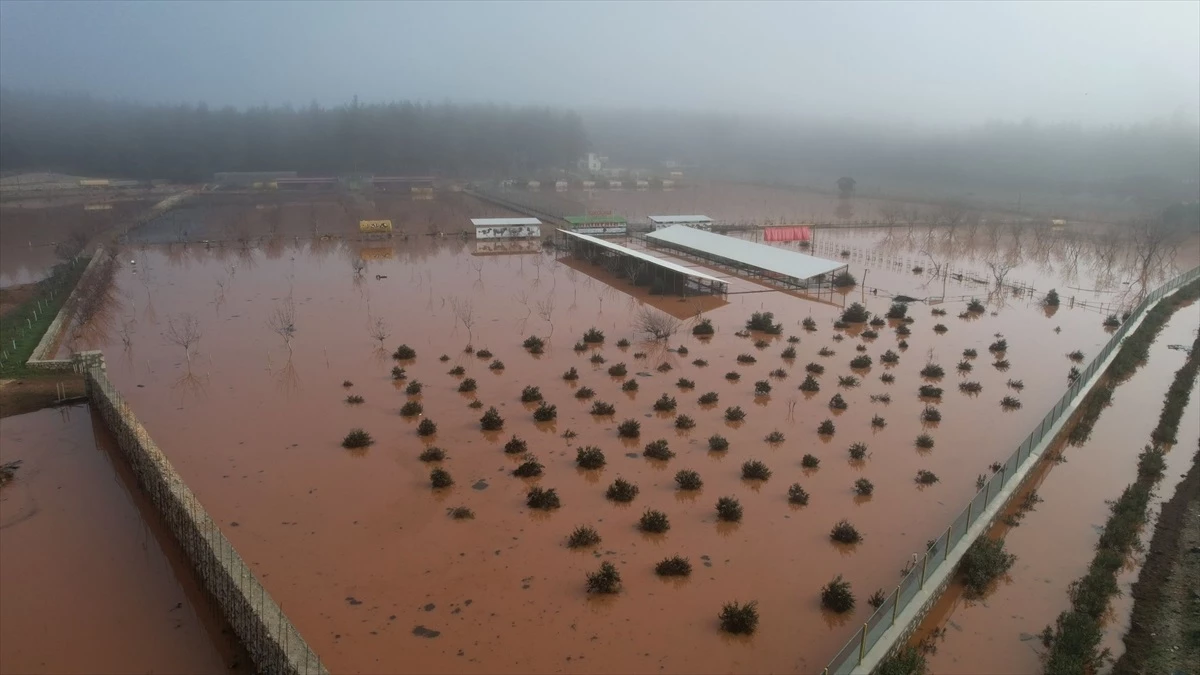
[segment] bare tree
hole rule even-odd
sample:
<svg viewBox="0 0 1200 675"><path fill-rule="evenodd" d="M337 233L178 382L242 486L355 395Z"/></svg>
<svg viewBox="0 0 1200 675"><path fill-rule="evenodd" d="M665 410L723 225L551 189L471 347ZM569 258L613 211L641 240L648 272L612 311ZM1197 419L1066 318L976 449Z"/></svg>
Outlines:
<svg viewBox="0 0 1200 675"><path fill-rule="evenodd" d="M371 337L379 342L381 349L384 342L390 337L391 333L390 328L386 322L382 317L377 317L373 319L369 319L368 332Z"/></svg>
<svg viewBox="0 0 1200 675"><path fill-rule="evenodd" d="M1015 261L1003 260L992 260L986 262L995 280L997 289L1003 288L1005 278L1010 271L1017 266Z"/></svg>
<svg viewBox="0 0 1200 675"><path fill-rule="evenodd" d="M131 348L132 344L132 337L134 325L136 324L136 317L126 317L122 320L122 324L120 330L120 336L125 349L127 350Z"/></svg>
<svg viewBox="0 0 1200 675"><path fill-rule="evenodd" d="M473 343L473 327L476 322L476 317L472 301L469 299L462 300L454 296L451 300L452 310L458 320L463 323L464 327L468 330L468 344Z"/></svg>
<svg viewBox="0 0 1200 675"><path fill-rule="evenodd" d="M537 310L540 317L550 325L550 330L547 337L551 337L554 331L553 316L555 308L555 301L552 294L544 300L537 302Z"/></svg>
<svg viewBox="0 0 1200 675"><path fill-rule="evenodd" d="M169 316L167 320L167 329L164 335L169 342L184 349L190 372L192 349L202 337L202 332L199 322L195 316L189 313L184 313L177 316Z"/></svg>
<svg viewBox="0 0 1200 675"><path fill-rule="evenodd" d="M675 334L681 326L681 322L671 315L657 311L647 306L642 306L634 316L633 324L637 330L647 334L657 340L664 340Z"/></svg>
<svg viewBox="0 0 1200 675"><path fill-rule="evenodd" d="M292 352L291 341L297 331L295 307L291 294L277 304L268 318L267 324L270 329L284 339L290 356Z"/></svg>
<svg viewBox="0 0 1200 675"><path fill-rule="evenodd" d="M366 261L359 257L355 257L351 259L351 266L355 277L361 277L363 274L367 266Z"/></svg>

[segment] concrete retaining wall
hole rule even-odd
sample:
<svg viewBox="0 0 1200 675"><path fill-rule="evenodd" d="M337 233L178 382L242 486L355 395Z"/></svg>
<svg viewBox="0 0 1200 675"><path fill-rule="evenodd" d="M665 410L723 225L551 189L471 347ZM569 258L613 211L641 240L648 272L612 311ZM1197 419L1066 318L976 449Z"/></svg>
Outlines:
<svg viewBox="0 0 1200 675"><path fill-rule="evenodd" d="M26 363L27 367L38 370L71 370L71 360L55 360L53 357L65 332L71 325L75 311L81 297L86 291L82 290L98 276L104 259L107 255L102 247L98 247L95 251L83 273L35 348Z"/></svg>
<svg viewBox="0 0 1200 675"><path fill-rule="evenodd" d="M112 432L144 491L160 512L165 522L194 566L201 582L221 608L225 617L250 654L257 672L269 675L329 675L322 663L257 579L160 450L123 400L101 366L86 370L87 391L92 406L99 412Z"/></svg>

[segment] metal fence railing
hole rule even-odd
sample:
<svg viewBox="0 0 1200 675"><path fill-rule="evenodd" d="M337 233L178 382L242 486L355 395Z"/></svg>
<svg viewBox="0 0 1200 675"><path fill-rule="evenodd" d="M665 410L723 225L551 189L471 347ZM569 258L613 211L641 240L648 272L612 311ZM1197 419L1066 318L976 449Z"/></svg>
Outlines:
<svg viewBox="0 0 1200 675"><path fill-rule="evenodd" d="M274 675L329 675L327 670L253 573L151 438L102 369L96 366L86 372L90 403L101 415L112 432L144 492L157 507L168 527L191 562L202 584L216 602L253 660L256 672Z"/></svg>
<svg viewBox="0 0 1200 675"><path fill-rule="evenodd" d="M865 655L882 637L930 578L942 565L950 564L950 554L1011 480L1018 476L1033 451L1052 430L1055 424L1079 396L1085 393L1084 388L1112 352L1119 347L1134 321L1155 304L1167 293L1200 277L1200 266L1172 279L1148 294L1114 333L1106 344L1034 429L984 485L931 546L918 564L906 574L885 601L831 660L825 670L826 675L842 675L850 672L861 663Z"/></svg>

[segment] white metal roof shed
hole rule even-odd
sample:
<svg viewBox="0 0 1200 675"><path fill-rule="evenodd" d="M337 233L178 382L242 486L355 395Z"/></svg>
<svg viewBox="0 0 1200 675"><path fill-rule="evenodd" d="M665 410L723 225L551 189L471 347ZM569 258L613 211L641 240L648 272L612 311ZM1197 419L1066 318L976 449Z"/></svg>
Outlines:
<svg viewBox="0 0 1200 675"><path fill-rule="evenodd" d="M806 279L822 275L846 267L846 263L827 260L797 252L684 226L677 225L647 233L646 238L652 242L682 249L695 251L711 257L721 258L798 279Z"/></svg>
<svg viewBox="0 0 1200 675"><path fill-rule="evenodd" d="M728 285L727 282L702 272L647 254L643 252L616 244L599 238L562 229L558 231L581 240L636 258L657 266L685 275L724 285Z"/></svg>
<svg viewBox="0 0 1200 675"><path fill-rule="evenodd" d="M648 217L651 222L662 225L675 224L698 223L713 223L712 219L705 215L660 215Z"/></svg>
<svg viewBox="0 0 1200 675"><path fill-rule="evenodd" d="M472 218L471 221L475 227L504 227L517 226L540 225L543 223L538 218L522 217L515 217L511 218Z"/></svg>

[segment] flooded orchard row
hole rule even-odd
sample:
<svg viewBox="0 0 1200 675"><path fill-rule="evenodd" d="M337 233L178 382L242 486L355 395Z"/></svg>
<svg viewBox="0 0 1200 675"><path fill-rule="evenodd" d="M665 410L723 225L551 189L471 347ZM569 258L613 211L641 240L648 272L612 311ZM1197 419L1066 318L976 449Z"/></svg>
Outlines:
<svg viewBox="0 0 1200 675"><path fill-rule="evenodd" d="M845 305L858 300L882 314L890 301L860 290L817 301L738 281L739 293L713 300L653 297L587 263L536 250L520 255L475 255L473 242L423 239L357 244L315 239L260 249L195 245L148 246L124 249L115 299L76 348L103 347L111 375L157 441L316 651L336 672L673 670L818 670L870 612L865 596L896 583L905 562L941 531L975 489L975 478L1012 451L1066 387L1072 350L1095 354L1108 338L1099 313L1079 308L1046 312L1033 297L996 296L987 312L965 312L966 301L944 304L944 317L914 302L907 349L900 349L897 320L878 328L878 338L831 328ZM700 307L718 330L709 340L694 337L686 326L665 344L641 342L632 324L644 303L689 321ZM732 638L718 632L716 616L723 602L757 600L762 619L753 638ZM835 616L820 609L819 588L838 573L850 580L859 599L856 611ZM612 597L588 597L583 579L605 559L617 564L624 591ZM540 478L513 477L519 458L502 450L515 433L546 468ZM872 286L908 292L926 281L907 270L871 270ZM453 487L430 489L430 466L417 458L429 446L443 448ZM753 311L773 311L783 334L735 336ZM675 553L689 558L695 571L683 581L655 577L654 563ZM533 484L556 489L563 507L546 513L525 507L526 490ZM536 423L520 392L532 384L557 411L556 420ZM603 539L594 549L570 550L564 540L578 524L594 526ZM643 534L636 523L648 507L666 512L671 528L664 534ZM607 501L605 489L619 476L641 488L632 505ZM714 507L720 496L736 496L745 510L741 523L718 522ZM860 545L834 545L828 531L844 517L864 534ZM608 463L599 471L576 468L577 449L600 447ZM676 490L674 474L682 468L699 472L704 487L695 493ZM184 312L195 316L198 338L187 353L177 339ZM741 464L757 458L773 471L768 481L743 481ZM361 427L376 439L368 449L344 450L342 436ZM642 457L645 444L663 438L676 455L667 462ZM502 432L482 432L479 419L491 405L506 419ZM820 363L819 392L799 392L808 363ZM572 347L591 326L605 332L604 343L577 351ZM640 439L621 439L615 427L626 418L641 422ZM993 365L996 333L1008 340L1007 370ZM971 283L948 278L946 297L972 295ZM547 339L544 354L531 354L520 345L531 334ZM416 359L397 363L389 354L401 342L415 348ZM808 491L808 506L788 504L792 482ZM652 404L664 393L678 401L675 412L656 412ZM874 360L869 369L851 371L858 345ZM920 373L930 360L944 367L944 377L927 381ZM944 388L940 400L917 397L922 383ZM615 405L615 416L589 414L596 399ZM291 306L295 332L272 332ZM729 441L728 451L709 451L708 438L717 433ZM746 411L745 422L727 422L723 411L734 405ZM923 487L914 480L919 469L935 473L939 482ZM436 435L417 436L420 418L436 422ZM462 505L476 518L453 521L446 511ZM854 494L859 477L874 483L873 496ZM410 401L422 405L422 418L397 414ZM798 337L795 359L781 358L790 334ZM900 354L899 364L884 367L878 358L889 349ZM940 411L940 423L921 420L930 404ZM826 418L836 425L833 437L816 434ZM695 419L691 430L675 427L680 413ZM864 459L851 460L849 447L866 444ZM773 385L768 396L754 395L759 379ZM848 409L830 410L832 395L840 393ZM923 432L934 439L933 449L914 446ZM1021 408L1001 408L1004 396L1019 397ZM801 466L805 453L821 459L816 469ZM959 390L963 381L979 382L979 394ZM839 387L839 377L858 377L858 386ZM595 390L593 400L575 397L584 386ZM466 377L477 381L475 391L460 392ZM413 380L422 382L419 395L404 393ZM406 380L392 380L392 367L403 367ZM718 403L697 403L710 390ZM608 374L620 362L628 375ZM574 367L579 380L562 379Z"/></svg>
<svg viewBox="0 0 1200 675"><path fill-rule="evenodd" d="M1018 557L1012 569L982 599L964 599L961 584L953 584L925 620L911 642L935 648L927 656L931 673L1027 673L1041 670L1041 630L1069 608L1068 585L1085 574L1109 512L1109 504L1136 475L1137 456L1150 437L1175 371L1183 364L1187 353L1169 346L1190 343L1200 322L1200 306L1190 304L1176 312L1152 347L1150 359L1131 378L1115 387L1111 406L1102 413L1088 440L1075 448L1061 442L1055 449L1066 462L1043 461L1014 501L1019 505L1030 490L1037 496L1031 510L1020 516L1016 526L999 521L992 534L1004 536L1007 550ZM1200 400L1193 395L1180 427L1179 451L1168 447L1164 477L1156 492L1155 501L1171 494L1190 461L1189 449L1200 419ZM1119 581L1122 591L1110 604L1111 619L1102 646L1119 657L1133 599L1128 592L1141 566L1140 553L1127 566ZM1143 534L1148 538L1154 530L1150 525Z"/></svg>
<svg viewBox="0 0 1200 675"><path fill-rule="evenodd" d="M216 609L195 582L189 564L166 531L153 521L153 508L141 494L103 423L83 405L0 419L0 464L21 460L13 480L0 489L0 673L207 673L240 672L247 663Z"/></svg>

